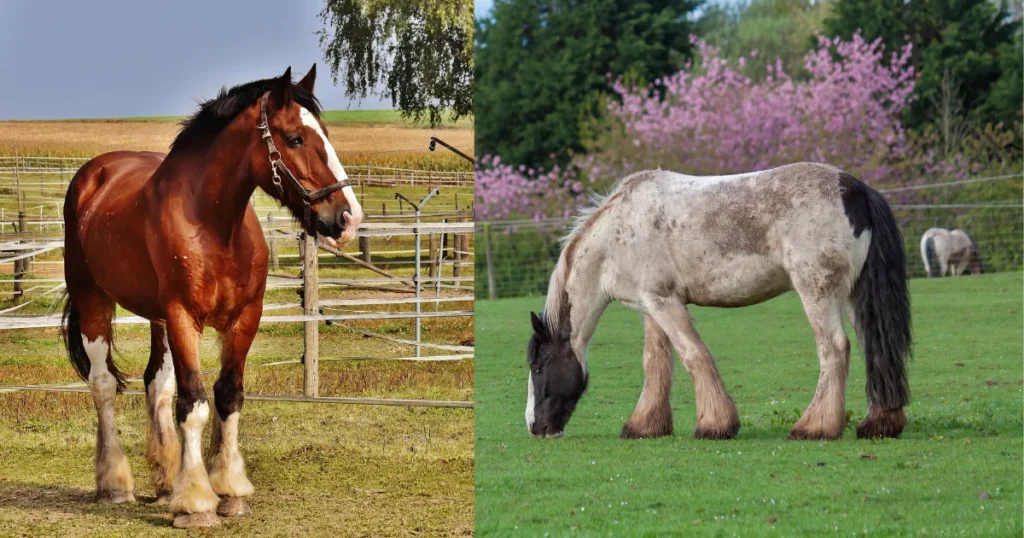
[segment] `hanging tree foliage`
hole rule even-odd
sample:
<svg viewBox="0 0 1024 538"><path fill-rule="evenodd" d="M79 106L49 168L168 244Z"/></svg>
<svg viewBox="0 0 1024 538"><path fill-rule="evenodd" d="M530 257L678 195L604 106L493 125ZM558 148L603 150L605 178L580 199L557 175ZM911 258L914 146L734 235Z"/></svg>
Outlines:
<svg viewBox="0 0 1024 538"><path fill-rule="evenodd" d="M427 119L432 127L471 114L473 109L473 36L474 24L472 0L328 0L320 15L324 28L317 33L335 83L343 80L347 95L363 98L383 85L382 96L391 99L394 107L417 122Z"/></svg>

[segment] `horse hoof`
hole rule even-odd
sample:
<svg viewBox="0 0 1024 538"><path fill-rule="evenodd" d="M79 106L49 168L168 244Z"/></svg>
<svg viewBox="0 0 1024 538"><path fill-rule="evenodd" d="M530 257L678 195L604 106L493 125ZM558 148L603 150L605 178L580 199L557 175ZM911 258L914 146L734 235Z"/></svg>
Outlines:
<svg viewBox="0 0 1024 538"><path fill-rule="evenodd" d="M210 527L219 525L220 521L216 514L212 512L202 512L200 513L183 513L175 515L173 526L176 528L191 528Z"/></svg>
<svg viewBox="0 0 1024 538"><path fill-rule="evenodd" d="M648 427L645 429L633 426L632 424L627 422L623 427L619 438L626 439L646 439L663 437L672 435L672 425L670 424L657 427Z"/></svg>
<svg viewBox="0 0 1024 538"><path fill-rule="evenodd" d="M694 432L694 438L698 439L715 440L728 440L736 437L740 428L739 424L719 428L698 426Z"/></svg>
<svg viewBox="0 0 1024 538"><path fill-rule="evenodd" d="M251 515L252 511L246 500L241 497L234 497L228 496L222 498L217 509L217 514L223 517L238 517Z"/></svg>
<svg viewBox="0 0 1024 538"><path fill-rule="evenodd" d="M786 440L794 440L799 441L803 440L810 441L824 441L837 440L841 438L842 432L836 434L832 434L827 432L817 432L800 429L793 429L788 436Z"/></svg>
<svg viewBox="0 0 1024 538"><path fill-rule="evenodd" d="M891 410L879 410L873 409L869 410L868 416L857 426L857 436L859 439L868 438L899 438L905 428L907 421L905 413L902 408Z"/></svg>
<svg viewBox="0 0 1024 538"><path fill-rule="evenodd" d="M120 504L136 501L133 492L120 490L113 490L109 491L97 492L97 502L104 504Z"/></svg>

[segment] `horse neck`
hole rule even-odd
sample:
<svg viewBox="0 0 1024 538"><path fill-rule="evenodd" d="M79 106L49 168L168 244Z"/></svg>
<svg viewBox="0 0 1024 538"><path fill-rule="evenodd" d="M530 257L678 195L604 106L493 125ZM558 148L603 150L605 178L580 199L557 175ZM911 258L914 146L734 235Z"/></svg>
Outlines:
<svg viewBox="0 0 1024 538"><path fill-rule="evenodd" d="M563 249L549 285L545 314L548 318L556 335L568 335L572 346L581 363L585 366L588 346L601 316L611 300L601 287L601 277L602 265L601 260L589 251L597 249ZM580 238L576 241L584 242L587 238Z"/></svg>
<svg viewBox="0 0 1024 538"><path fill-rule="evenodd" d="M207 144L197 144L192 147L203 148L179 155L169 155L168 160L175 159L176 174L172 174L174 180L182 183L190 193L193 207L200 222L213 227L226 242L240 226L257 185L248 150L251 145L255 130L250 133L244 127L247 119L251 124L251 118L245 118L246 114L242 114L220 132Z"/></svg>

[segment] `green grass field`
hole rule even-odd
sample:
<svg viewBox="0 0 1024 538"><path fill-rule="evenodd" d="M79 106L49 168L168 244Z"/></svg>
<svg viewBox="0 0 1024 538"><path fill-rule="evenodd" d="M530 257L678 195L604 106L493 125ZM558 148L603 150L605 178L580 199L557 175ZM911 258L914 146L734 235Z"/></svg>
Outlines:
<svg viewBox="0 0 1024 538"><path fill-rule="evenodd" d="M642 323L640 315L615 304L608 309L592 341L588 361L590 385L562 439L538 440L527 435L523 416L526 394L525 348L531 330L527 312L543 308L543 298L477 302L476 428L476 530L479 536L664 536L668 535L759 536L877 535L882 536L1022 536L1022 492L1022 280L1019 273L911 282L916 356L909 368L913 402L907 409L909 424L901 440L857 441L853 429L866 410L863 360L855 343L846 403L854 416L842 440L834 442L787 442L788 429L811 400L819 372L813 336L796 296L791 293L758 306L739 309L694 308L692 312L739 410L742 428L736 441L696 441L690 435L695 421L692 383L679 364L672 399L676 434L669 438L635 441L618 440L619 430L635 406L642 384Z"/></svg>

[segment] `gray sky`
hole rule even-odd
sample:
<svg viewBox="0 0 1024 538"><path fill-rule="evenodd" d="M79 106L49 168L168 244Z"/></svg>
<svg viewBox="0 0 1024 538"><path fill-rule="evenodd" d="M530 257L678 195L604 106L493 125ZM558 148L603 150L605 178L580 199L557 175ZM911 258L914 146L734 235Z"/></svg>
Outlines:
<svg viewBox="0 0 1024 538"><path fill-rule="evenodd" d="M0 0L0 119L46 119L173 115L192 114L198 99L215 96L220 87L279 75L291 64L295 80L315 62L319 64L316 92L326 109L391 109L390 102L371 95L360 103L347 98L341 88L333 85L314 32L322 27L317 15L323 6L321 0L176 0L168 1L110 0L68 1Z"/></svg>
<svg viewBox="0 0 1024 538"><path fill-rule="evenodd" d="M476 18L482 18L488 16L490 11L493 7L493 0L475 0L474 5L474 9Z"/></svg>

